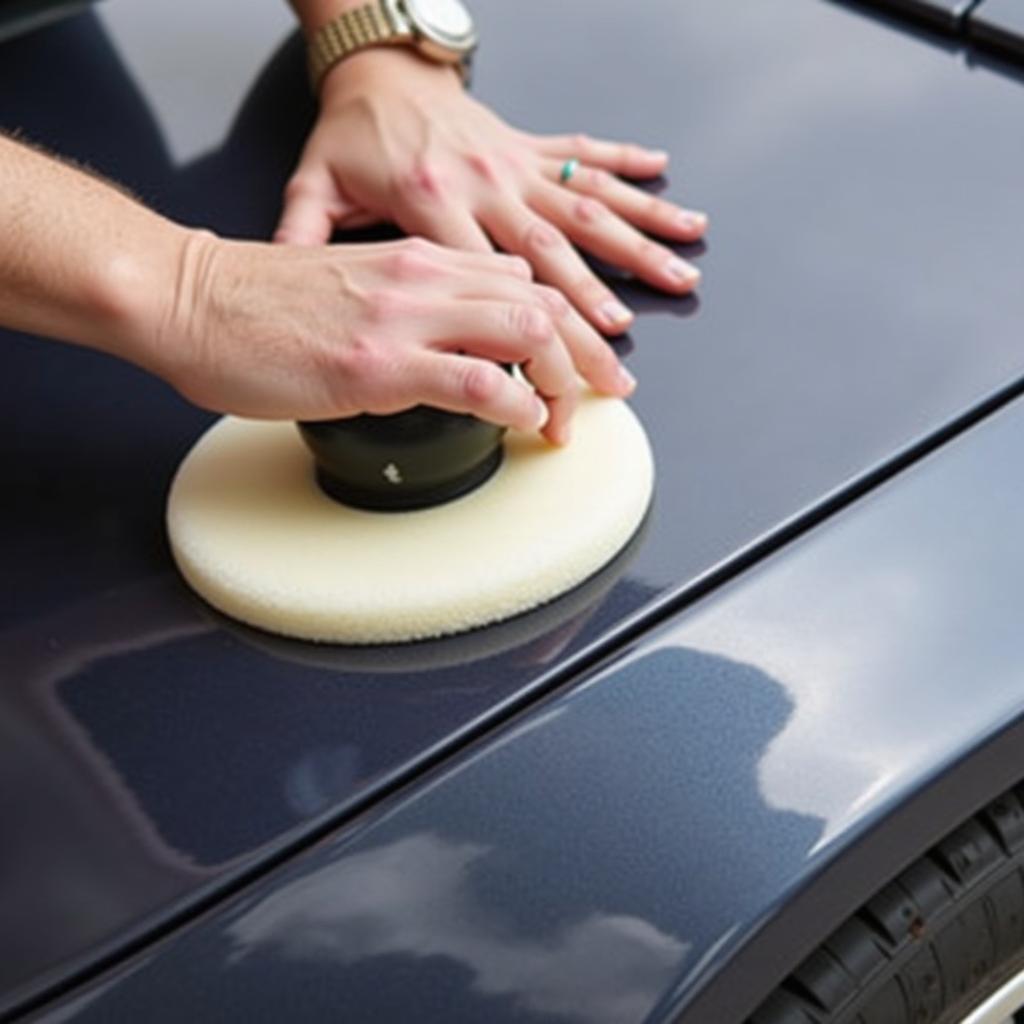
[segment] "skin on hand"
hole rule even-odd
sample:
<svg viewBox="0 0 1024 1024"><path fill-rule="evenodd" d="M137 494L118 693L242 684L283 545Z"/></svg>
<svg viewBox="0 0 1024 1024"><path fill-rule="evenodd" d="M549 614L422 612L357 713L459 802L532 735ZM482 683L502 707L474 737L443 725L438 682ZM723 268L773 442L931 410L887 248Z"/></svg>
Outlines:
<svg viewBox="0 0 1024 1024"><path fill-rule="evenodd" d="M217 411L262 418L317 420L368 412L389 413L425 403L526 430L541 429L552 442L565 442L582 372L597 389L624 396L634 385L604 342L591 345L591 329L557 290L534 283L524 259L492 253L466 253L418 239L374 245L304 247L230 241L172 223L95 176L0 136L0 297L0 322L19 330L69 340L127 359L162 377L196 403ZM522 365L529 384L504 372L501 363Z"/></svg>
<svg viewBox="0 0 1024 1024"><path fill-rule="evenodd" d="M557 290L535 284L523 259L490 253L465 253L421 240L308 248L222 240L204 232L193 232L183 249L176 298L161 318L157 350L169 356L158 371L198 405L250 417L319 420L366 412L388 414L424 403L525 430L540 429L551 442L565 443L578 397L577 366L594 382L609 382L603 390L623 397L635 384L606 345L591 350L582 336L590 329ZM498 363L520 363L533 388L505 372Z"/></svg>
<svg viewBox="0 0 1024 1024"><path fill-rule="evenodd" d="M363 246L279 245L227 241L171 223L99 179L0 137L0 322L31 333L63 338L116 354L164 377L192 401L218 411L263 418L323 419L365 412L388 413L426 403L527 430L540 428L556 444L566 441L580 375L597 391L625 397L635 384L585 316L624 327L626 320L608 313L612 295L585 267L567 238L551 221L565 209L593 232L590 247L608 257L621 231L646 254L658 249L611 211L635 206L632 219L667 217L672 208L595 169L602 162L639 173L655 173L665 161L637 150L575 140L540 140L514 132L464 94L453 71L399 50L360 54L329 73L323 115L292 185L279 241L321 243L335 225L391 215L411 232L435 236L445 247L421 240ZM356 134L344 183L316 152L336 141L336 116ZM556 183L566 145L590 162L567 188ZM380 81L379 71L397 60L416 70ZM362 83L337 99L334 89L343 72ZM524 253L530 260L494 254L487 233L507 249ZM533 387L505 373L499 363L518 363ZM452 107L447 113L423 102L432 90ZM600 204L578 193L603 188ZM531 267L558 288L531 281ZM391 110L397 94L409 109Z"/></svg>
<svg viewBox="0 0 1024 1024"><path fill-rule="evenodd" d="M326 243L333 230L386 220L396 222L404 231L471 252L489 253L495 246L528 259L538 280L558 288L592 326L607 334L621 334L633 316L585 263L576 247L626 270L655 287L679 295L694 289L700 272L647 235L693 243L705 233L707 217L645 193L617 177L647 178L660 174L667 166L667 154L581 136L538 136L515 130L465 92L455 70L423 59L410 49L378 47L353 55L330 71L323 81L319 117L285 193L285 205L275 240L300 245ZM581 166L566 184L558 178L568 158L577 158Z"/></svg>

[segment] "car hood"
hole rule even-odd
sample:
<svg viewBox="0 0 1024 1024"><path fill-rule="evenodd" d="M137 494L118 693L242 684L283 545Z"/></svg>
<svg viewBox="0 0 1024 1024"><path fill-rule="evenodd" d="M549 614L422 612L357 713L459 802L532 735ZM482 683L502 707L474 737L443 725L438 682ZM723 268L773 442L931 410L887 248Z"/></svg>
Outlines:
<svg viewBox="0 0 1024 1024"><path fill-rule="evenodd" d="M3 540L6 581L0 625L0 795L4 817L0 904L20 946L0 964L0 1009L31 998L281 859L397 787L514 707L571 676L655 618L690 599L775 537L1020 375L1024 292L1018 287L1024 136L1009 129L1019 115L1020 83L994 66L964 62L956 49L821 0L735 6L714 0L653 0L639 12L570 0L547 12L548 32L496 0L476 4L485 39L501 39L477 63L476 90L514 122L547 131L576 126L665 146L674 157L664 194L712 211L710 242L688 253L706 272L699 298L668 299L621 280L616 287L640 314L631 338L619 344L642 383L633 402L651 437L657 468L656 502L641 536L613 566L564 600L503 626L435 644L361 651L284 642L226 621L192 596L173 570L163 533L163 501L175 467L210 419L140 372L90 352L4 336ZM209 119L215 97L166 88L168 36L117 0L103 8L5 45L0 63L0 122L119 179L175 217L242 237L268 237L281 189L311 113L298 46L240 48L236 73L248 90L223 139L183 156L181 126ZM191 25L211 16L198 0L174 16ZM265 36L280 40L283 14L266 15ZM86 112L76 100L85 81L94 99ZM524 54L550 74L526 74Z"/></svg>
<svg viewBox="0 0 1024 1024"><path fill-rule="evenodd" d="M96 1024L125 1020L172 1024L180 1020L399 1021L413 1013L418 1024L716 1024L785 1019L753 1012L768 993L861 904L880 909L901 882L920 900L912 934L944 935L906 865L928 848L937 867L958 843L940 838L1024 774L1021 606L1024 595L1024 548L1018 541L1023 501L1016 471L1024 438L1024 401L1018 401L687 611L648 633L620 657L532 707L426 776L414 789L382 804L155 947L119 965L36 1019L41 1024ZM879 933L901 928L879 909ZM959 871L985 870L966 853Z"/></svg>

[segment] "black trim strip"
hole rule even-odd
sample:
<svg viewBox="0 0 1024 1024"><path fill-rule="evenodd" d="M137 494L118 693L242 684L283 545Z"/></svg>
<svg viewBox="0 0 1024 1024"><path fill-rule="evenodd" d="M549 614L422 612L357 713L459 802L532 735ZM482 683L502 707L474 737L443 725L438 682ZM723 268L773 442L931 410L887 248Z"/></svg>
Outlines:
<svg viewBox="0 0 1024 1024"><path fill-rule="evenodd" d="M986 0L965 0L951 9L923 0L829 0L877 18L892 27L901 29L936 44L963 54L969 65L986 62L985 58L990 54L1005 61L1017 73L1024 60L1024 35L1008 30L986 14Z"/></svg>
<svg viewBox="0 0 1024 1024"><path fill-rule="evenodd" d="M838 0L846 6L867 7L888 13L898 20L908 19L918 24L941 30L944 34L962 37L965 33L970 15L983 0L961 0L949 7L926 0Z"/></svg>
<svg viewBox="0 0 1024 1024"><path fill-rule="evenodd" d="M1006 22L996 20L991 9L980 0L981 8L977 17L971 17L966 26L968 40L979 47L989 49L1008 60L1020 63L1024 58L1024 35L1007 26ZM1021 28L1020 23L1012 28Z"/></svg>

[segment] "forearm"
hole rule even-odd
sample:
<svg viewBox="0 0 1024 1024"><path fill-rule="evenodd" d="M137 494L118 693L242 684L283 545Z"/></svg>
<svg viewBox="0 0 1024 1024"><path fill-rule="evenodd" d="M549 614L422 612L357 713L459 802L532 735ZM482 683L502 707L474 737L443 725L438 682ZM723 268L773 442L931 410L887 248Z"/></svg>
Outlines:
<svg viewBox="0 0 1024 1024"><path fill-rule="evenodd" d="M94 347L158 370L160 365L159 336L162 319L172 314L191 232L168 221L100 179L0 135L0 324L19 330Z"/></svg>

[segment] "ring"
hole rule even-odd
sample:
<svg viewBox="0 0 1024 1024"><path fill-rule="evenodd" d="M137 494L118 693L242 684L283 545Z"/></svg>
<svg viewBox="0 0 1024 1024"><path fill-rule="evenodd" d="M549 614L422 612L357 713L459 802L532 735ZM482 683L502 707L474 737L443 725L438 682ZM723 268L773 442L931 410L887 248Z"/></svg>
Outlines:
<svg viewBox="0 0 1024 1024"><path fill-rule="evenodd" d="M575 173L579 166L579 160L576 158L569 158L562 166L559 177L562 184L567 184Z"/></svg>

